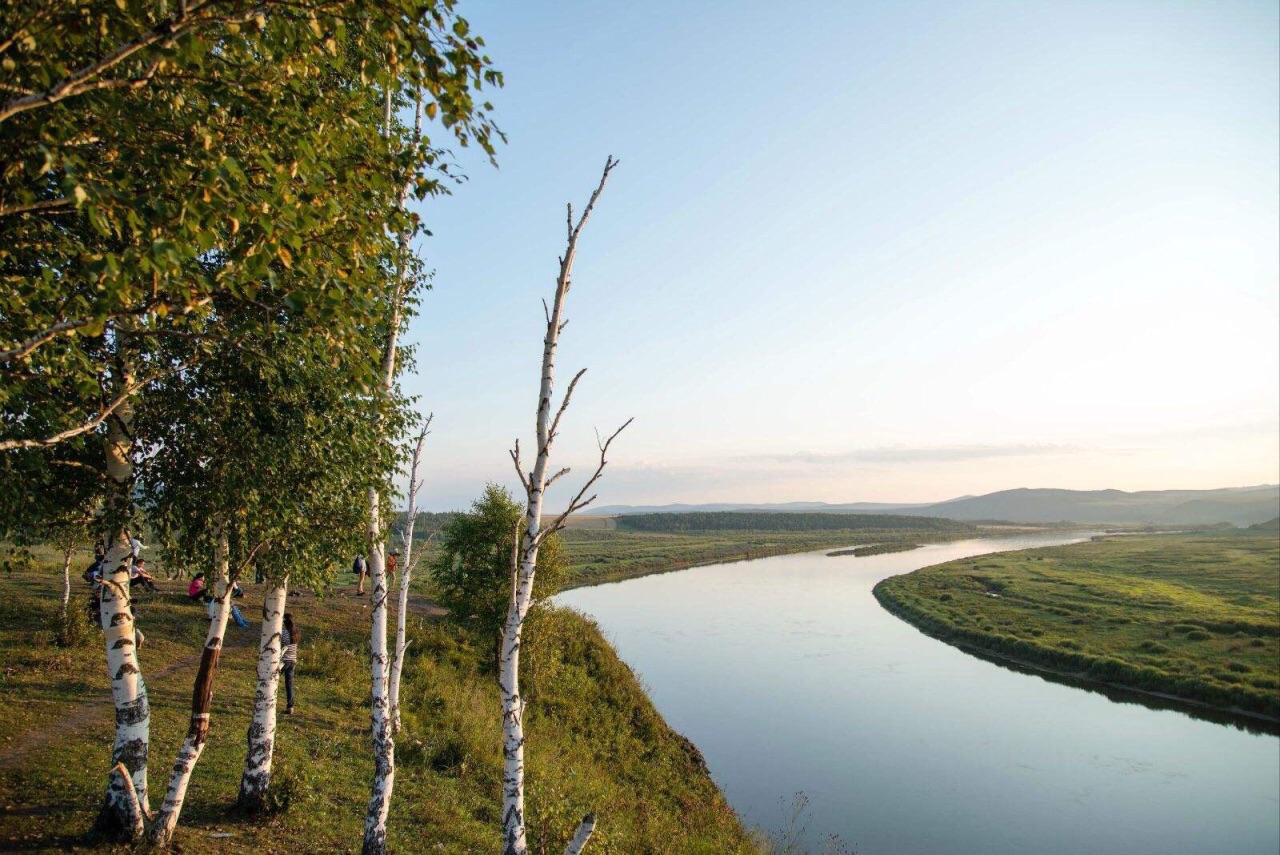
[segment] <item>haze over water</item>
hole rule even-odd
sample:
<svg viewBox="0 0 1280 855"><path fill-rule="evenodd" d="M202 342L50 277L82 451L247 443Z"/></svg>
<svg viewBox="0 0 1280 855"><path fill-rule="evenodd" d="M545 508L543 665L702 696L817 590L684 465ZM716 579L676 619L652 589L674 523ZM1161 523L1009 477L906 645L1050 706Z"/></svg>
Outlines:
<svg viewBox="0 0 1280 855"><path fill-rule="evenodd" d="M805 554L710 566L567 592L557 600L596 617L625 660L642 676L666 721L700 747L716 780L746 821L776 832L796 791L810 799L809 842L813 847L833 833L862 853L1009 853L1112 853L1273 855L1280 847L1280 740L1166 710L1156 710L1004 669L928 637L880 608L870 591L881 578L968 555L1079 541L1079 535L966 540L909 552L858 558Z"/></svg>

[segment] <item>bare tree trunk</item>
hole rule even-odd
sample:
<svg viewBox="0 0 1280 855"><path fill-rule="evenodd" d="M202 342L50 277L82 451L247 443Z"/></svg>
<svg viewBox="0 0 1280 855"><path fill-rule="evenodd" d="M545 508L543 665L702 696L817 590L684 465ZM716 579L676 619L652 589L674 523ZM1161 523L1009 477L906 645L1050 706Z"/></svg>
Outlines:
<svg viewBox="0 0 1280 855"><path fill-rule="evenodd" d="M109 775L103 807L95 824L95 831L135 841L142 832L141 820L150 814L147 780L150 721L148 695L139 665L129 583L132 550L126 524L133 499L132 405L126 402L110 416L105 441L106 468L109 480L109 518L113 519L116 530L111 533L107 554L103 561L100 616L115 711L116 732L112 755L113 772ZM121 381L127 385L130 378L126 375ZM117 773L121 766L127 775Z"/></svg>
<svg viewBox="0 0 1280 855"><path fill-rule="evenodd" d="M213 617L210 622L200 663L194 683L188 732L175 761L166 795L152 829L152 842L158 846L167 846L171 840L181 812L190 778L204 748L210 724L210 712L214 681L222 649L230 609L229 548L225 532L219 529L215 557L217 569Z"/></svg>
<svg viewBox="0 0 1280 855"><path fill-rule="evenodd" d="M375 766L362 849L364 855L383 855L386 851L386 824L394 782L394 746L389 707L389 663L387 640L387 587L384 535L381 524L381 498L377 490L371 488L368 492L369 512L368 536L369 544L369 564L374 602L371 635L372 707L372 729ZM406 228L398 237L399 267L396 285L391 301L391 314L383 365L383 376L376 406L389 399L394 385L399 334L403 319L404 301L410 286L408 258L411 234ZM384 95L384 138L391 138L392 94L389 84ZM421 136L421 100L419 96L415 121L415 143ZM410 188L406 184L400 199L401 208L405 204ZM374 419L382 417L375 408Z"/></svg>
<svg viewBox="0 0 1280 855"><path fill-rule="evenodd" d="M394 746L389 715L387 633L387 602L388 592L384 546L381 533L379 496L376 490L370 489L368 496L370 504L370 520L368 529L373 606L371 641L372 701L372 730L375 765L375 771L368 808L362 852L366 855L380 855L386 851L386 824L395 776Z"/></svg>
<svg viewBox="0 0 1280 855"><path fill-rule="evenodd" d="M247 735L248 746L237 803L240 807L255 811L261 809L270 785L277 718L277 700L282 651L281 634L284 613L287 603L288 576L270 586L264 595L263 612L253 717Z"/></svg>
<svg viewBox="0 0 1280 855"><path fill-rule="evenodd" d="M406 638L406 624L410 584L413 568L413 540L416 517L416 498L421 486L418 473L422 450L433 416L428 415L416 443L411 463L408 496L408 517L402 539L402 565L397 616L397 629L395 651L390 676L390 710L392 733L399 733L402 728L399 694L405 655L409 642Z"/></svg>
<svg viewBox="0 0 1280 855"><path fill-rule="evenodd" d="M565 855L581 855L595 829L596 821L594 814L588 814L582 820L565 851Z"/></svg>
<svg viewBox="0 0 1280 855"><path fill-rule="evenodd" d="M74 545L68 544L64 552L63 583L63 589L61 599L60 610L61 620L65 625L69 606L71 586L70 575L70 565L74 549Z"/></svg>
<svg viewBox="0 0 1280 855"><path fill-rule="evenodd" d="M522 535L516 557L512 596L502 635L499 665L499 683L502 699L503 735L503 855L524 855L528 852L524 807L524 744L523 715L525 704L519 693L519 657L523 622L533 601L533 587L539 548L547 536L560 528L569 515L589 503L596 497L582 498L604 469L606 449L626 424L601 445L600 466L553 524L544 529L541 522L545 489L569 471L565 468L548 477L551 447L582 371L573 378L553 419L552 414L556 352L559 334L564 329L564 300L569 291L578 238L616 162L608 158L602 177L576 225L570 204L567 218L568 234L566 254L560 259L560 269L553 305L545 311L546 324L536 420L537 454L533 470L527 474L522 468L518 440L511 454L527 496Z"/></svg>

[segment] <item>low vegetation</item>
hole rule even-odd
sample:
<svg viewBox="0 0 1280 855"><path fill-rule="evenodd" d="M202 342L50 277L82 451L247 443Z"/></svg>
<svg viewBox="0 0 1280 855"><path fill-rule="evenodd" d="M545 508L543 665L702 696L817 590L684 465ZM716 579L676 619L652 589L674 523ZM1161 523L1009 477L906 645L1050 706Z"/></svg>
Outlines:
<svg viewBox="0 0 1280 855"><path fill-rule="evenodd" d="M704 564L744 560L784 554L831 549L869 541L890 542L903 547L914 544L920 537L920 531L839 529L807 531L738 530L656 533L596 528L569 528L562 533L569 569L566 587L570 588L682 569ZM975 530L961 523L955 530L930 532L930 541L942 541L972 536Z"/></svg>
<svg viewBox="0 0 1280 855"><path fill-rule="evenodd" d="M827 553L827 557L839 557L843 556L866 557L875 555L909 551L919 548L920 544L910 543L885 543L834 551Z"/></svg>
<svg viewBox="0 0 1280 855"><path fill-rule="evenodd" d="M1085 679L1171 696L1233 713L1280 719L1280 543L1273 534L1239 530L1235 532L1098 538L1090 542L965 559L886 579L874 588L876 596L886 608L925 631L947 641Z"/></svg>
<svg viewBox="0 0 1280 855"><path fill-rule="evenodd" d="M888 530L940 532L975 531L974 525L943 518L882 514L843 514L821 513L749 512L706 512L634 514L617 517L617 527L622 530L642 532L676 533L681 532L744 531L794 532L845 530L849 531Z"/></svg>
<svg viewBox="0 0 1280 855"><path fill-rule="evenodd" d="M629 668L619 660L593 623L572 611L549 609L531 616L524 647L529 776L527 815L532 850L560 853L584 813L597 810L600 819L591 851L757 852L709 776L695 747L666 726ZM256 818L230 813L244 759L244 736L253 705L257 629L230 629L213 702L213 723L208 746L192 781L174 843L183 851L253 852L347 851L360 836L370 779L368 605L343 584L321 599L308 591L288 600L305 635L299 658L297 713L280 718L271 811ZM115 730L102 672L100 632L86 623L68 646L59 646L56 634L61 564L42 562L0 576L0 688L21 703L0 705L0 784L6 809L0 814L0 848L41 851L81 849L102 800L102 749ZM413 641L404 675L405 729L397 739L397 779L390 824L390 846L401 851L484 852L499 848L498 795L502 776L494 642L438 617L417 597L408 635ZM152 745L160 760L178 746L186 730L191 682L207 624L202 607L185 599L185 582L161 581L161 593L141 596L135 606L147 642L140 651L152 697ZM252 618L260 590L249 585L245 613ZM79 585L73 603L82 615L87 586ZM153 773L159 781L166 766L158 762Z"/></svg>

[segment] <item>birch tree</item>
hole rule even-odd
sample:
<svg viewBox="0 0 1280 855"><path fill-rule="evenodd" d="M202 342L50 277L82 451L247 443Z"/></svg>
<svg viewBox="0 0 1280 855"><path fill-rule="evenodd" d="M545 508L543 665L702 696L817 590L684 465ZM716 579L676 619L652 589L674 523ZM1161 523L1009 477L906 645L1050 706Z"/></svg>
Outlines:
<svg viewBox="0 0 1280 855"><path fill-rule="evenodd" d="M447 190L452 179L444 153L402 131L388 141L374 121L349 121L377 108L376 92L389 88L421 92L427 117L440 120L458 145L477 144L491 155L501 135L476 93L503 80L450 0L327 0L301 5L288 0L203 0L181 3L99 0L73 4L18 0L0 9L0 133L0 418L0 456L44 463L46 475L67 458L60 450L80 441L102 448L103 531L109 544L103 611L118 733L100 829L130 838L149 813L146 769L149 741L147 696L136 654L128 586L128 531L133 519L134 456L157 441L133 425L135 410L151 389L192 368L223 343L252 349L284 318L306 319L325 336L329 353L356 355L348 363L365 389L378 385L378 359L367 359L370 308L386 303L386 265L394 262L396 239L415 223L402 201L406 186L416 199ZM223 321L263 307L258 326L227 327ZM387 87L370 78L391 59L396 72ZM178 341L189 344L183 362L166 357ZM39 478L20 481L16 492L35 495Z"/></svg>
<svg viewBox="0 0 1280 855"><path fill-rule="evenodd" d="M223 343L194 365L152 389L140 426L152 445L144 463L143 495L158 542L166 552L192 569L206 570L218 603L194 689L190 726L172 772L167 796L151 831L154 842L162 846L171 840L183 805L184 793L212 729L210 710L227 611L225 587L251 565L271 581L266 607L282 611L286 580L293 566L304 581L322 582L321 566L334 572L333 557L351 550L364 520L359 505L350 500L366 486L380 482L390 470L387 457L378 453L375 434L359 411L364 396L353 378L360 374L328 351L325 336L304 318L277 317L273 335L251 350ZM279 635L274 620L264 620L266 669L260 664L256 725L269 717L260 734L250 727L251 772L244 803L263 796L269 783L274 721L274 681L279 668ZM260 325L255 310L242 309L223 321L231 328ZM172 347L176 358L192 344L182 340ZM212 554L216 560L208 567L201 557Z"/></svg>
<svg viewBox="0 0 1280 855"><path fill-rule="evenodd" d="M171 840L183 803L192 772L205 746L208 733L214 679L221 653L230 609L231 581L229 574L229 546L225 530L219 525L216 537L216 550L214 558L217 573L212 576L214 592L213 610L193 690L188 730L175 762L166 794L152 829L152 841L159 846L166 846Z"/></svg>
<svg viewBox="0 0 1280 855"><path fill-rule="evenodd" d="M504 855L524 855L528 852L524 802L524 704L519 687L519 657L523 622L532 604L539 550L548 537L561 529L570 515L589 505L597 497L587 494L603 473L609 447L630 421L599 442L599 465L563 511L544 527L542 521L545 490L570 471L565 467L550 475L550 454L563 417L585 369L575 374L553 416L555 359L559 336L566 324L564 312L580 235L617 162L609 157L600 180L580 216L575 221L572 203L567 210L567 246L560 260L554 298L549 308L544 301L545 328L536 419L535 461L531 471L523 467L518 439L510 453L527 498L519 546L512 556L513 586L501 644L499 679L502 703L504 769L502 811ZM587 816L575 834L570 851L581 851L595 826L594 816Z"/></svg>
<svg viewBox="0 0 1280 855"><path fill-rule="evenodd" d="M407 497L407 517L401 538L401 574L397 615L396 641L389 682L389 702L392 734L398 734L402 728L399 695L405 656L410 641L406 637L410 586L414 565L413 541L417 512L417 497L421 488L420 466L423 447L434 415L429 413L415 441L409 469L410 475Z"/></svg>

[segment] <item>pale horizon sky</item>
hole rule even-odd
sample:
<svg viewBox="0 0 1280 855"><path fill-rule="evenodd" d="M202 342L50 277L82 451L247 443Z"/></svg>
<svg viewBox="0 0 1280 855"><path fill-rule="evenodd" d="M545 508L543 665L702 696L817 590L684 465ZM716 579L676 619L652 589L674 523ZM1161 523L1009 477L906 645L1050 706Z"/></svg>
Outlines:
<svg viewBox="0 0 1280 855"><path fill-rule="evenodd" d="M616 443L598 503L932 501L1017 487L1152 489L1225 487L1280 482L1280 23L1276 3L799 3L504 4L460 3L508 83L491 96L509 140L493 170L475 152L457 152L471 181L422 210L433 236L419 246L437 278L408 334L417 347L417 374L404 383L435 416L420 505L435 510L465 507L490 479L516 486L507 452L515 436L531 446L543 315L564 243L564 202L584 203L608 154L622 160L583 236L558 366L562 380L588 366L553 458L584 476L593 462L595 433L636 417Z"/></svg>

